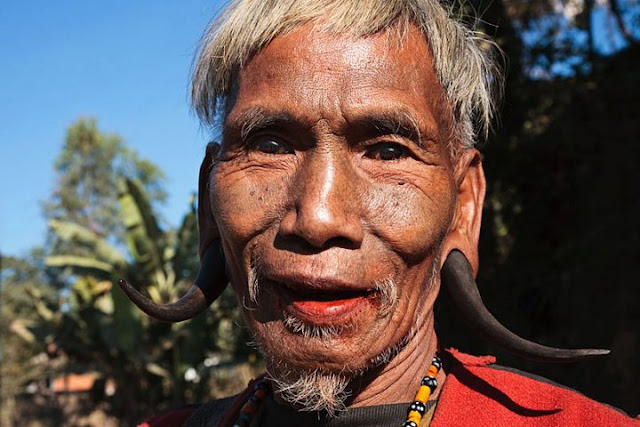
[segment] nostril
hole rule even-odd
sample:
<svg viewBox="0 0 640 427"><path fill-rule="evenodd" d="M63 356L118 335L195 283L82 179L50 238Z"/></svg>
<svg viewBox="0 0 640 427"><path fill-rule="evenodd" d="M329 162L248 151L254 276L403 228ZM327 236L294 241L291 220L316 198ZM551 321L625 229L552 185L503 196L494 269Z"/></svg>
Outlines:
<svg viewBox="0 0 640 427"><path fill-rule="evenodd" d="M297 235L277 235L274 242L274 246L276 249L285 250L305 255L316 254L333 247L339 247L347 249L357 249L360 245L347 238L339 236L331 238L322 244L313 244L306 239Z"/></svg>
<svg viewBox="0 0 640 427"><path fill-rule="evenodd" d="M287 235L277 234L273 245L276 249L283 250L305 255L309 255L318 253L322 251L322 249L311 245L308 241L298 235L292 234Z"/></svg>
<svg viewBox="0 0 640 427"><path fill-rule="evenodd" d="M326 249L332 247L340 247L348 249L358 249L359 244L345 237L341 236L338 236L331 238L324 243L322 249Z"/></svg>

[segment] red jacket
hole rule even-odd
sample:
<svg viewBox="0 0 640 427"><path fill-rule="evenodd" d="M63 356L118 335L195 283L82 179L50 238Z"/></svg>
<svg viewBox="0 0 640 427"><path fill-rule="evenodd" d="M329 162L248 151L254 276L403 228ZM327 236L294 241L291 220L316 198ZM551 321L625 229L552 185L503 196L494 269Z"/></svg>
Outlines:
<svg viewBox="0 0 640 427"><path fill-rule="evenodd" d="M448 349L452 360L430 427L549 427L553 426L570 427L585 426L612 427L640 427L640 418L633 419L616 409L592 400L573 390L552 384L541 378L532 377L493 365L496 357L488 356L476 357L459 352L454 349ZM180 426L197 408L192 407L154 417L139 426L141 427L167 427ZM238 412L244 401L252 394L244 390L232 404L227 406L227 420L235 420L238 416L230 413Z"/></svg>
<svg viewBox="0 0 640 427"><path fill-rule="evenodd" d="M456 360L447 376L430 427L443 427L484 426L501 427L590 426L640 426L640 420L631 418L618 410L590 399L575 391L534 378L493 366L496 358L492 356L474 357L450 348L449 352Z"/></svg>

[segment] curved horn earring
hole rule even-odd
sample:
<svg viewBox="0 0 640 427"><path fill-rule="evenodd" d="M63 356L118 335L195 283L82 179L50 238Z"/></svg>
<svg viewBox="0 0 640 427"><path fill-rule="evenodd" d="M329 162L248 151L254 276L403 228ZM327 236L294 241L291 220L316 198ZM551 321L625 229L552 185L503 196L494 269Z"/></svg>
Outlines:
<svg viewBox="0 0 640 427"><path fill-rule="evenodd" d="M460 251L454 250L448 256L442 268L442 284L454 306L465 321L483 335L486 339L512 353L527 359L545 362L574 362L608 354L610 350L596 349L567 349L548 347L523 339L507 329L490 313L482 301L477 285L474 279L472 269L467 259Z"/></svg>
<svg viewBox="0 0 640 427"><path fill-rule="evenodd" d="M223 291L228 281L225 270L225 261L220 240L214 240L205 251L202 257L200 269L194 283L186 294L176 302L162 305L154 302L143 295L124 280L119 281L120 287L131 301L144 312L155 319L168 322L179 322L193 318L205 310Z"/></svg>

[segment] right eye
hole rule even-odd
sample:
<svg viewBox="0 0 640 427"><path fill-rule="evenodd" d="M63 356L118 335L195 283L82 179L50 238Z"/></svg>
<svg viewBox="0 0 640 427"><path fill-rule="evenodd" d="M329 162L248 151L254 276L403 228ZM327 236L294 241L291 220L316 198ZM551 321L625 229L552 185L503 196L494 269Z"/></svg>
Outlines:
<svg viewBox="0 0 640 427"><path fill-rule="evenodd" d="M293 154L294 150L286 143L275 138L260 138L250 145L252 149L263 153L270 154Z"/></svg>

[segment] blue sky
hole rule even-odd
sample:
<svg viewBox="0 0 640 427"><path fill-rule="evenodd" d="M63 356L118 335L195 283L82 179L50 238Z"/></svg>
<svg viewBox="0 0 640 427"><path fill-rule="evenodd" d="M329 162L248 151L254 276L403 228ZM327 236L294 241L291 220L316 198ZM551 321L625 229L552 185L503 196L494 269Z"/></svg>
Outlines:
<svg viewBox="0 0 640 427"><path fill-rule="evenodd" d="M5 2L0 10L0 85L0 251L5 255L26 255L30 248L43 242L46 228L39 202L47 198L54 186L53 163L62 145L67 126L81 116L96 116L101 130L120 134L129 146L158 165L166 172L169 198L161 212L170 224L177 224L188 206L190 194L196 189L198 167L209 134L190 112L188 101L188 81L192 58L199 39L211 18L221 8L220 1L205 0L159 1L123 1L119 0L82 2L66 0L48 1L27 1Z"/></svg>

